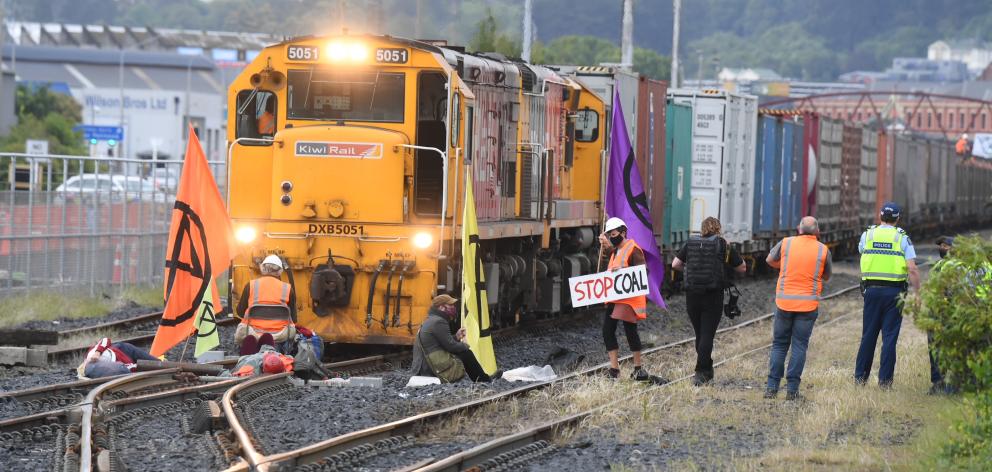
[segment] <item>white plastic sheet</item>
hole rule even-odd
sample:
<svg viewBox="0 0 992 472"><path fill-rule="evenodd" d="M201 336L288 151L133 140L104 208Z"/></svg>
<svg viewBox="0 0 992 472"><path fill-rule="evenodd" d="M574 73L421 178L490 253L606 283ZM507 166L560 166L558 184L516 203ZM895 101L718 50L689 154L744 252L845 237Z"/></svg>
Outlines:
<svg viewBox="0 0 992 472"><path fill-rule="evenodd" d="M555 379L557 376L551 365L546 365L542 367L532 366L522 367L510 370L503 373L502 379L512 382L517 381L525 381L529 382L538 381L546 381Z"/></svg>
<svg viewBox="0 0 992 472"><path fill-rule="evenodd" d="M410 379L406 387L417 387L429 385L441 384L440 378L429 376L414 376L410 378Z"/></svg>

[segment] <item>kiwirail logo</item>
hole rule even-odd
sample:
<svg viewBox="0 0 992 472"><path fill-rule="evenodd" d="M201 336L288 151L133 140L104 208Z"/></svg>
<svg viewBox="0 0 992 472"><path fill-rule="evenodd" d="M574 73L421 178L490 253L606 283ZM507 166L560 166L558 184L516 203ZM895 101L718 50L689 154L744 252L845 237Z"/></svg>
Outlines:
<svg viewBox="0 0 992 472"><path fill-rule="evenodd" d="M328 142L298 141L295 146L295 155L299 157L317 157L340 158L367 159L381 159L383 146L381 143Z"/></svg>

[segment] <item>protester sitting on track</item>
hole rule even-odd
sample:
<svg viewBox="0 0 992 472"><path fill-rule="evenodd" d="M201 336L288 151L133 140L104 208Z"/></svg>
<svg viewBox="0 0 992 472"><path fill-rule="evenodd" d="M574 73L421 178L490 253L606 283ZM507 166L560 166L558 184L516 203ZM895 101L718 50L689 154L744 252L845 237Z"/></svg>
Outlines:
<svg viewBox="0 0 992 472"><path fill-rule="evenodd" d="M295 291L290 284L280 281L284 266L279 256L273 254L266 257L259 266L262 276L246 284L242 291L236 313L242 320L235 332L235 342L239 344L249 335L258 338L264 334L270 334L280 351L285 351L283 344L294 339L296 334L295 325L297 316Z"/></svg>
<svg viewBox="0 0 992 472"><path fill-rule="evenodd" d="M132 373L137 370L137 360L150 360L155 361L160 360L146 351L126 342L112 343L110 337L104 337L89 350L82 364L77 369L77 373L80 378L99 378Z"/></svg>
<svg viewBox="0 0 992 472"><path fill-rule="evenodd" d="M502 376L499 370L492 377L486 373L467 344L461 341L465 338L465 330L461 327L453 337L450 326L457 314L456 299L446 294L435 296L432 301L428 316L415 337L411 370L413 375L438 377L442 382L455 382L467 375L473 382L489 382Z"/></svg>
<svg viewBox="0 0 992 472"><path fill-rule="evenodd" d="M259 347L258 352L248 355L241 356L241 357L232 369L222 372L221 376L229 376L244 377L262 374L276 374L293 370L294 366L294 357L281 354L270 344L264 344Z"/></svg>
<svg viewBox="0 0 992 472"><path fill-rule="evenodd" d="M799 387L805 363L808 344L818 313L819 298L825 281L829 280L832 270L830 250L818 240L819 230L815 217L807 216L802 219L798 227L798 236L784 238L770 250L766 260L769 266L781 269L776 286L776 310L773 327L773 341L769 362L769 370L764 398L773 398L777 395L783 375L786 354L791 350L788 370L786 374L787 386L786 400L799 400Z"/></svg>
<svg viewBox="0 0 992 472"><path fill-rule="evenodd" d="M672 264L672 268L677 271L684 271L684 288L686 292L686 309L695 334L695 348L697 355L692 385L700 386L711 381L714 376L712 353L714 340L723 312L724 291L734 274L727 275L730 269L738 273L746 273L746 264L736 249L731 246L721 235L721 223L717 218L707 217L702 221L699 236L692 236L679 251Z"/></svg>

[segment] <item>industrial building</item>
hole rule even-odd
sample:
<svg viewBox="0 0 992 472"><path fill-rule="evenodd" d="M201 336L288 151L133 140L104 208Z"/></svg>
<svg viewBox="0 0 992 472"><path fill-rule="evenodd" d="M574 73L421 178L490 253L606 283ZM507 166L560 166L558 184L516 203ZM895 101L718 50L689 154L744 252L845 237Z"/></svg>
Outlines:
<svg viewBox="0 0 992 472"><path fill-rule="evenodd" d="M77 25L7 21L2 29L4 35L3 62L16 78L16 83L31 86L48 86L51 90L72 95L83 107L83 124L123 128L121 140L99 140L90 147L93 155L154 159L169 159L181 157L185 147L187 122L195 127L210 160L224 159L226 99L226 85L268 43L280 41L281 37L253 34L90 25ZM9 112L0 106L0 129L8 125Z"/></svg>

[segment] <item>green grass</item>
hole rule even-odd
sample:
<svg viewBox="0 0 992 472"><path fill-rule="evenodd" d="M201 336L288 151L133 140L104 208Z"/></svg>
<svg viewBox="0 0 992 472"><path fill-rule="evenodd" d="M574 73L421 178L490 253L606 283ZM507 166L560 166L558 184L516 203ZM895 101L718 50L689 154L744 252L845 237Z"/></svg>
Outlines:
<svg viewBox="0 0 992 472"><path fill-rule="evenodd" d="M115 296L103 294L94 297L82 292L37 291L0 298L0 327L11 327L35 320L47 321L62 318L76 318L99 317L126 306L132 302L146 307L162 307L162 295L161 286L130 287Z"/></svg>

